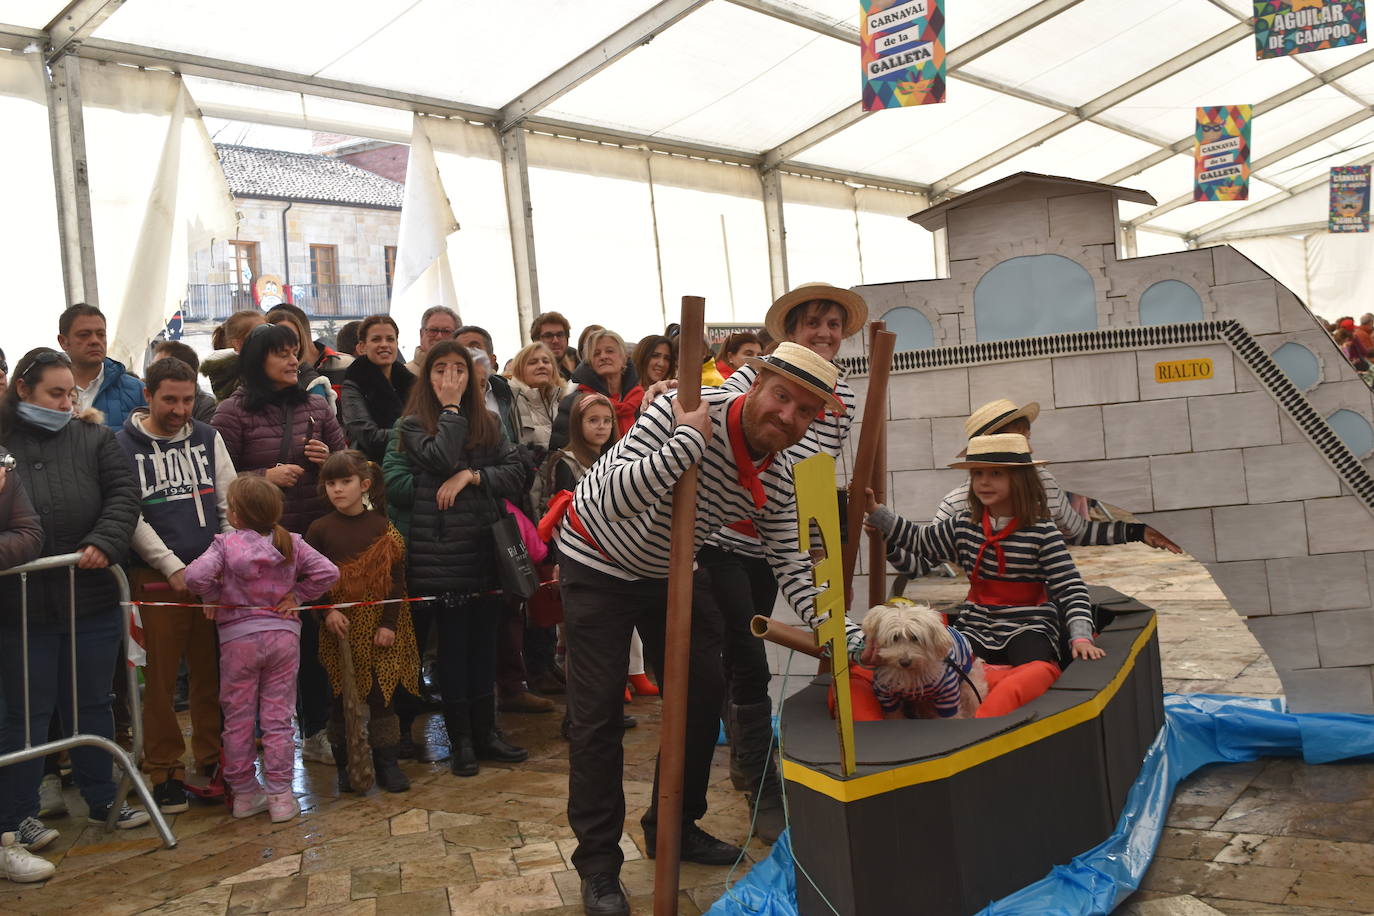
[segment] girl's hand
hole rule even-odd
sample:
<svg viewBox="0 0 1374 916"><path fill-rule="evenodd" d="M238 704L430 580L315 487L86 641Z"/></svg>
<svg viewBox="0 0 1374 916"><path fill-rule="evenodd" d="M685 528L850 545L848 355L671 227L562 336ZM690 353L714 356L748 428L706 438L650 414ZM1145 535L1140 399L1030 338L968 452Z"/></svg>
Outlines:
<svg viewBox="0 0 1374 916"><path fill-rule="evenodd" d="M79 569L96 569L107 568L111 565L108 557L98 548L92 545L87 545L80 550L81 557L77 564Z"/></svg>
<svg viewBox="0 0 1374 916"><path fill-rule="evenodd" d="M441 485L437 493L437 504L440 511L445 511L453 506L457 496L474 480L475 476L471 470L464 469L457 472Z"/></svg>
<svg viewBox="0 0 1374 916"><path fill-rule="evenodd" d="M459 404L464 392L466 378L460 378L456 365L447 365L441 371L436 393L442 405Z"/></svg>
<svg viewBox="0 0 1374 916"><path fill-rule="evenodd" d="M298 616L299 612L297 609L299 602L294 590L287 593L278 603L275 609L278 614L285 616Z"/></svg>
<svg viewBox="0 0 1374 916"><path fill-rule="evenodd" d="M880 505L876 500L874 492L871 488L865 488L865 513L871 513L877 509Z"/></svg>
<svg viewBox="0 0 1374 916"><path fill-rule="evenodd" d="M304 453L306 458L317 465L322 465L329 456L330 452L329 447L322 441L316 438L312 438L305 444Z"/></svg>
<svg viewBox="0 0 1374 916"><path fill-rule="evenodd" d="M393 630L385 627L379 627L376 632L374 638L374 644L379 647L385 648L393 646L395 638L395 634Z"/></svg>
<svg viewBox="0 0 1374 916"><path fill-rule="evenodd" d="M1176 554L1182 554L1183 550L1180 546L1154 528L1146 525L1143 541L1149 546L1156 549L1164 549Z"/></svg>
<svg viewBox="0 0 1374 916"><path fill-rule="evenodd" d="M325 627L332 633L339 637L346 637L349 627L349 618L339 610L333 609L327 613L324 621Z"/></svg>
<svg viewBox="0 0 1374 916"><path fill-rule="evenodd" d="M676 379L666 379L654 383L645 390L641 405L641 409L646 408L659 396L669 391L677 389L678 384Z"/></svg>
<svg viewBox="0 0 1374 916"><path fill-rule="evenodd" d="M1095 660L1104 657L1106 654L1105 650L1097 646L1092 640L1081 638L1073 641L1072 646L1072 656L1076 659Z"/></svg>
<svg viewBox="0 0 1374 916"><path fill-rule="evenodd" d="M216 617L216 608L207 605L202 607L203 614L207 620L214 621Z"/></svg>
<svg viewBox="0 0 1374 916"><path fill-rule="evenodd" d="M264 476L268 481L281 488L289 488L295 484L304 471L301 466L294 464L280 464L264 470Z"/></svg>

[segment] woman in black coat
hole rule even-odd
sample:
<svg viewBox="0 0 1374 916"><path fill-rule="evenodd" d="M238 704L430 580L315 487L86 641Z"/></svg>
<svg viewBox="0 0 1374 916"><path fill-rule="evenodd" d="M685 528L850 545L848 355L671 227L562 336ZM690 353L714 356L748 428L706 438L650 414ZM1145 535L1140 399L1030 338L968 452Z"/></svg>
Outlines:
<svg viewBox="0 0 1374 916"><path fill-rule="evenodd" d="M526 473L513 444L503 438L497 417L487 410L467 349L453 341L443 341L429 349L403 418L398 425L398 450L406 459L414 477L414 502L410 524L408 585L412 595L437 595L432 609L438 626L440 684L452 753L450 765L455 775L470 776L478 773L478 758L519 763L528 753L505 742L496 726L493 688L498 627L503 609L491 526L499 518L499 500L520 498Z"/></svg>
<svg viewBox="0 0 1374 916"><path fill-rule="evenodd" d="M40 348L29 352L17 365L12 384L0 401L0 441L16 457L16 471L38 512L44 530L43 555L81 553L75 577L77 732L112 738L111 670L122 643L124 623L116 582L107 568L125 561L139 513L138 489L129 460L97 410L73 416L75 385L68 357L52 349ZM58 701L67 711L72 677L69 572L63 569L28 576L28 623L30 723L41 742ZM24 688L19 583L14 576L0 579L0 604L6 611L0 618L0 674L7 702L4 750L11 751L24 747ZM0 769L0 831L15 831L31 849L51 842L57 834L37 821L38 789L43 770L42 757ZM70 751L76 778L94 823L103 823L116 794L109 754L94 747L76 747ZM128 829L148 822L147 812L124 807L117 815L117 826ZM64 728L69 735L74 724L64 720Z"/></svg>
<svg viewBox="0 0 1374 916"><path fill-rule="evenodd" d="M398 329L394 320L386 315L373 315L364 320L360 328L357 358L344 370L341 391L341 416L347 436L353 446L378 463L383 461L394 425L401 416L415 379L414 375L398 360Z"/></svg>

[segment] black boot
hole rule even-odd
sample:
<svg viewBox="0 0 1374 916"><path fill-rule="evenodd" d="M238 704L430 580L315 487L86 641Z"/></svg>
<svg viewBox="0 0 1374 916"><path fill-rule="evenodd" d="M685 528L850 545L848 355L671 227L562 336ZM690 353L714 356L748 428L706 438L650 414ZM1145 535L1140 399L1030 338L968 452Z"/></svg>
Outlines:
<svg viewBox="0 0 1374 916"><path fill-rule="evenodd" d="M729 713L731 739L730 772L735 788L745 791L752 810L756 808L755 831L762 841L773 844L785 826L785 815L772 741L773 731L770 700L766 698L761 702L743 705L730 704Z"/></svg>
<svg viewBox="0 0 1374 916"><path fill-rule="evenodd" d="M421 760L421 749L413 740L413 731L414 717L401 716L399 720L399 740L397 746L397 758L404 760Z"/></svg>
<svg viewBox="0 0 1374 916"><path fill-rule="evenodd" d="M470 708L471 714L473 742L478 759L507 763L517 763L525 761L528 757L528 751L505 741L496 723L496 711L494 694L472 700Z"/></svg>
<svg viewBox="0 0 1374 916"><path fill-rule="evenodd" d="M345 793L352 793L354 790L351 784L347 767L347 748L343 745L331 745L337 771L338 790L341 795Z"/></svg>
<svg viewBox="0 0 1374 916"><path fill-rule="evenodd" d="M397 793L408 791L410 787L410 782L398 765L398 745L392 745L388 747L374 748L372 752L376 783L388 792Z"/></svg>
<svg viewBox="0 0 1374 916"><path fill-rule="evenodd" d="M474 748L471 717L468 703L464 701L448 702L443 705L445 725L450 741L450 770L455 775L465 777L475 776L479 771L477 759Z"/></svg>

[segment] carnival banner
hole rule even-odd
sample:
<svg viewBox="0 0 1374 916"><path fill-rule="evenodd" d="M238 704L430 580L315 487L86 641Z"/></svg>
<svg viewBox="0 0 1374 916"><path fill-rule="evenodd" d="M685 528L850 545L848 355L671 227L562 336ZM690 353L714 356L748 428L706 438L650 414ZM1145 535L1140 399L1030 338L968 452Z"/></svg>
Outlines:
<svg viewBox="0 0 1374 916"><path fill-rule="evenodd" d="M1356 233L1369 231L1369 219L1371 180L1371 166L1358 166L1334 167L1330 170L1330 196L1328 230L1333 233Z"/></svg>
<svg viewBox="0 0 1374 916"><path fill-rule="evenodd" d="M1253 0L1257 59L1265 59L1366 42L1365 0Z"/></svg>
<svg viewBox="0 0 1374 916"><path fill-rule="evenodd" d="M1195 158L1195 201L1224 201L1247 200L1250 169L1250 123L1253 109L1249 105L1201 107L1196 109Z"/></svg>
<svg viewBox="0 0 1374 916"><path fill-rule="evenodd" d="M863 110L869 111L944 102L946 90L943 0L861 0L860 30L863 77Z"/></svg>

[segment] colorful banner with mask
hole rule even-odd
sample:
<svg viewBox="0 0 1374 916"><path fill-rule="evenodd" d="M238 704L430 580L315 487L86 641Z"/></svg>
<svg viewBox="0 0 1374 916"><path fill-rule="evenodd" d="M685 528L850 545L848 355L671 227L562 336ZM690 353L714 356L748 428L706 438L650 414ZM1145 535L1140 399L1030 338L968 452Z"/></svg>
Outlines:
<svg viewBox="0 0 1374 916"><path fill-rule="evenodd" d="M863 70L863 110L869 111L944 102L946 89L943 0L860 0L861 10L860 22L861 54Z"/></svg>
<svg viewBox="0 0 1374 916"><path fill-rule="evenodd" d="M1264 59L1366 42L1365 0L1253 0L1257 59Z"/></svg>
<svg viewBox="0 0 1374 916"><path fill-rule="evenodd" d="M1330 194L1328 230L1333 233L1368 232L1371 183L1371 166L1332 167L1330 171Z"/></svg>
<svg viewBox="0 0 1374 916"><path fill-rule="evenodd" d="M1195 159L1195 201L1222 201L1247 200L1250 171L1250 125L1252 110L1250 105L1201 107L1196 109Z"/></svg>

